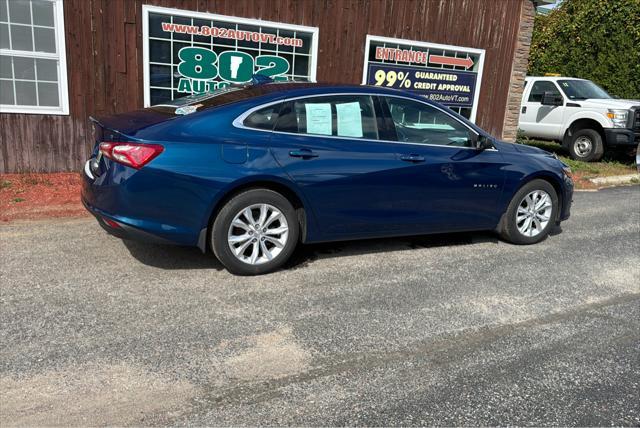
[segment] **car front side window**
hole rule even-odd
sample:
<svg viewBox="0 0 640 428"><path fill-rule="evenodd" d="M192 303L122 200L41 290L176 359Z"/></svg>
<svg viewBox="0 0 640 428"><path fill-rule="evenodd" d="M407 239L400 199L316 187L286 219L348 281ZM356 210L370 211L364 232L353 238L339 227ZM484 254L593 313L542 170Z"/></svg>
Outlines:
<svg viewBox="0 0 640 428"><path fill-rule="evenodd" d="M276 127L276 131L302 134L351 138L378 139L378 129L373 101L370 96L350 95L333 95L335 96L312 97L293 100L289 102L284 106Z"/></svg>
<svg viewBox="0 0 640 428"><path fill-rule="evenodd" d="M476 134L463 124L444 112L430 105L403 98L384 97L394 125L398 142L464 147L471 147Z"/></svg>

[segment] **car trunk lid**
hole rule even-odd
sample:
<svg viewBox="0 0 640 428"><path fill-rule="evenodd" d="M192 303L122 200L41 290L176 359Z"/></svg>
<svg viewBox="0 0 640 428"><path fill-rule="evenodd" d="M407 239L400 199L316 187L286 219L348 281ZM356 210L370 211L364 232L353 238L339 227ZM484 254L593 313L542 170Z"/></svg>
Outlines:
<svg viewBox="0 0 640 428"><path fill-rule="evenodd" d="M177 116L148 109L143 109L126 113L99 117L100 118L90 117L90 121L93 122L95 133L95 140L91 158L88 162L86 167L94 178L99 177L109 170L114 162L104 157L100 152L100 143L107 142L134 142L145 143L135 136L139 131L153 125L177 118Z"/></svg>

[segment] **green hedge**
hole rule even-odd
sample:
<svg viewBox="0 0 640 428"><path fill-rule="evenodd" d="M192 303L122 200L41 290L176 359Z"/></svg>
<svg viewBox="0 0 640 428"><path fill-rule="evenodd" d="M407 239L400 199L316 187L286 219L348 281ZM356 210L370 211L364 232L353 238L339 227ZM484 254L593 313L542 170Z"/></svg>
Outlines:
<svg viewBox="0 0 640 428"><path fill-rule="evenodd" d="M640 99L640 0L566 0L547 15L536 15L529 62L528 74L533 76L548 73L558 73L564 76L584 78L596 82L611 94L621 98Z"/></svg>

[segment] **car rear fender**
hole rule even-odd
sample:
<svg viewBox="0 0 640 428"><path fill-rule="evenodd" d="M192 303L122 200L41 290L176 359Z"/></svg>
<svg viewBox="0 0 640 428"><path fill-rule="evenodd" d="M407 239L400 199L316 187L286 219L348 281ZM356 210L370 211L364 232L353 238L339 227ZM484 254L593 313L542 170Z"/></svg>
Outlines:
<svg viewBox="0 0 640 428"><path fill-rule="evenodd" d="M198 243L198 247L205 253L210 236L211 228L217 214L220 210L229 200L242 191L255 188L263 188L275 191L286 197L296 209L301 228L301 232L300 236L303 243L313 239L317 233L317 228L313 214L307 208L309 205L304 196L295 183L291 181L285 176L283 177L275 175L256 175L242 178L231 183L219 192L207 213L207 220L200 232Z"/></svg>

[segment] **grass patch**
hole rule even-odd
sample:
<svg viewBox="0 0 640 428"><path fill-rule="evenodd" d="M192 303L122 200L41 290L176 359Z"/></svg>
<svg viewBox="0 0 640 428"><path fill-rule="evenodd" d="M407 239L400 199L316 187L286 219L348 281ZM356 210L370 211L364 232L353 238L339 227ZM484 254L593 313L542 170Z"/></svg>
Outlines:
<svg viewBox="0 0 640 428"><path fill-rule="evenodd" d="M12 184L12 182L8 180L4 180L0 182L0 188L4 189L6 188L10 188Z"/></svg>
<svg viewBox="0 0 640 428"><path fill-rule="evenodd" d="M634 159L622 153L607 152L601 161L597 162L585 162L571 159L568 155L567 150L559 144L554 142L529 139L525 137L518 140L519 143L536 147L557 154L560 159L571 168L574 173L579 173L585 178L591 178L609 176L633 174L637 172Z"/></svg>
<svg viewBox="0 0 640 428"><path fill-rule="evenodd" d="M25 200L25 199L17 197L18 198L15 198L14 197L13 202L17 203L26 201Z"/></svg>
<svg viewBox="0 0 640 428"><path fill-rule="evenodd" d="M555 153L560 156L568 156L568 152L563 146L559 144L554 142L538 140L528 139L524 139L522 143L528 145L536 147L550 152Z"/></svg>

